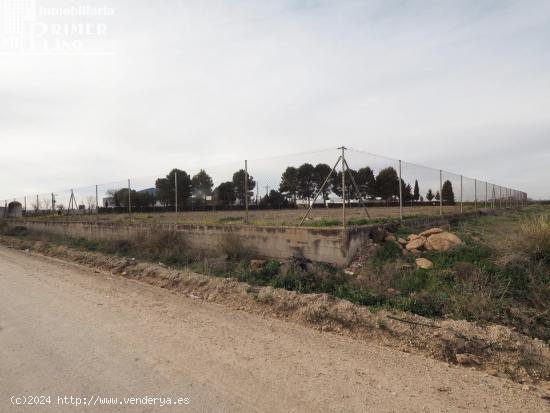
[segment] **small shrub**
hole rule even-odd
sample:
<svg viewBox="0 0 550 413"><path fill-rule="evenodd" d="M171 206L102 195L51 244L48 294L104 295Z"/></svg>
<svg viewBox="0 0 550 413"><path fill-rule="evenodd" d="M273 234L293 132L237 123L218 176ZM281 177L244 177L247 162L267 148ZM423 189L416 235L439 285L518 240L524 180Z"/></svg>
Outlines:
<svg viewBox="0 0 550 413"><path fill-rule="evenodd" d="M381 245L381 247L376 250L374 257L375 260L380 261L387 261L396 259L402 256L402 250L395 241L384 241Z"/></svg>
<svg viewBox="0 0 550 413"><path fill-rule="evenodd" d="M269 260L265 265L261 271L263 276L268 277L272 277L278 274L280 270L281 266L281 262L274 260Z"/></svg>
<svg viewBox="0 0 550 413"><path fill-rule="evenodd" d="M404 311L408 311L420 315L429 317L442 316L443 312L444 304L447 299L447 295L440 291L435 291L431 292L427 291L423 291L411 294L409 297L404 297L395 301L395 306Z"/></svg>
<svg viewBox="0 0 550 413"><path fill-rule="evenodd" d="M382 319L378 319L377 321L377 325L380 330L388 330L388 326L386 321Z"/></svg>

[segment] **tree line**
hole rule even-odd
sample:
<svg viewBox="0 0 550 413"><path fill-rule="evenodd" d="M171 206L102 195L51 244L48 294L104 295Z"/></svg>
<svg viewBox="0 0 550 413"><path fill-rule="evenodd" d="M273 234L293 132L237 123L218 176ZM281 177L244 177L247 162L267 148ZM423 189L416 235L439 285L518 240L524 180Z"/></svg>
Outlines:
<svg viewBox="0 0 550 413"><path fill-rule="evenodd" d="M247 196L250 202L256 187L256 180L248 173L247 189L245 186L245 170L241 169L235 172L230 181L223 182L214 188L213 178L203 169L193 176L180 169L173 169L163 178L156 179L154 191L140 191L132 190L129 197L127 188L107 191L116 206L127 207L130 199L133 207L154 206L157 202L166 207L175 206L177 192L177 203L183 207L192 196L194 203L205 204L210 196L214 205L224 207L244 205ZM305 163L298 167L290 166L286 168L281 177L278 190L273 189L259 201L261 206L279 208L297 204L298 200L306 201L309 205L317 192L322 191L318 197L326 204L332 193L341 199L343 195L342 182L342 171L336 171L327 179L332 169L329 165L322 163L315 165ZM418 179L412 185L399 178L397 171L392 167L384 168L375 175L373 170L369 166L356 170L350 169L349 172L353 177L360 195L364 200L375 200L394 201L399 200L399 184L404 202L421 202L425 199L420 193ZM443 199L446 204L455 204L452 183L447 179L443 184L441 194L429 189L425 196L426 200L430 201ZM346 170L345 189L348 200L357 199L357 192Z"/></svg>

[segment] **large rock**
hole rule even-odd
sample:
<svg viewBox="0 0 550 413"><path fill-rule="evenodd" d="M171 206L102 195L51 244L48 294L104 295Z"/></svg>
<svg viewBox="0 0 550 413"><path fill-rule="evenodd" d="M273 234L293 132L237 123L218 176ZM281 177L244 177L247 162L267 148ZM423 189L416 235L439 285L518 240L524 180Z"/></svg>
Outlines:
<svg viewBox="0 0 550 413"><path fill-rule="evenodd" d="M423 269L430 269L432 268L434 264L429 260L425 258L417 258L415 261L417 267Z"/></svg>
<svg viewBox="0 0 550 413"><path fill-rule="evenodd" d="M419 237L411 240L407 243L405 248L408 250L419 249L423 247L426 241L426 238L424 237Z"/></svg>
<svg viewBox="0 0 550 413"><path fill-rule="evenodd" d="M430 229L429 229L420 233L419 235L422 236L427 237L431 235L440 233L444 232L444 230L440 228L432 228Z"/></svg>
<svg viewBox="0 0 550 413"><path fill-rule="evenodd" d="M463 242L457 236L449 232L441 232L429 236L424 244L425 250L442 251L447 251L461 244Z"/></svg>
<svg viewBox="0 0 550 413"><path fill-rule="evenodd" d="M411 241L415 239L417 239L421 236L416 234L415 234L411 234L407 236L407 238L410 242Z"/></svg>

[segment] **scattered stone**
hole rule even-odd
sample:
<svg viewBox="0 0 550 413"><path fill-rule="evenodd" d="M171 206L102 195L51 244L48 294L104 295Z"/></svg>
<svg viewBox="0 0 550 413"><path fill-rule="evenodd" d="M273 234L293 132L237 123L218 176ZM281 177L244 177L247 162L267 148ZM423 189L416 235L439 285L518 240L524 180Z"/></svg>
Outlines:
<svg viewBox="0 0 550 413"><path fill-rule="evenodd" d="M457 363L461 364L462 365L481 365L480 361L475 355L466 353L457 353L456 356Z"/></svg>
<svg viewBox="0 0 550 413"><path fill-rule="evenodd" d="M263 269L266 263L266 260L256 259L252 259L254 260L250 260L250 269L255 271L259 271Z"/></svg>
<svg viewBox="0 0 550 413"><path fill-rule="evenodd" d="M444 232L444 230L440 228L432 228L430 229L429 229L420 233L419 235L422 236L427 237L431 235L440 233Z"/></svg>
<svg viewBox="0 0 550 413"><path fill-rule="evenodd" d="M420 238L420 235L414 234L410 234L410 236L409 234L407 238L409 242L410 241L411 241L415 239Z"/></svg>
<svg viewBox="0 0 550 413"><path fill-rule="evenodd" d="M397 239L395 235L391 233L388 233L385 238L385 241L397 241Z"/></svg>
<svg viewBox="0 0 550 413"><path fill-rule="evenodd" d="M411 240L407 243L405 248L408 250L419 249L425 244L426 240L427 239L423 237L419 237Z"/></svg>
<svg viewBox="0 0 550 413"><path fill-rule="evenodd" d="M421 253L421 251L417 249L413 249L409 251L415 255L420 255Z"/></svg>
<svg viewBox="0 0 550 413"><path fill-rule="evenodd" d="M398 238L398 243L402 245L406 245L407 244L407 240L406 240L402 238Z"/></svg>
<svg viewBox="0 0 550 413"><path fill-rule="evenodd" d="M433 268L433 266L434 264L429 260L425 258L417 258L415 261L416 264L418 268L425 269L427 270Z"/></svg>
<svg viewBox="0 0 550 413"><path fill-rule="evenodd" d="M459 237L449 232L444 232L440 233L434 234L428 237L425 244L425 248L428 250L443 251L447 251L461 244L462 242Z"/></svg>
<svg viewBox="0 0 550 413"><path fill-rule="evenodd" d="M352 275L356 274L352 271L347 269L343 271L345 272L344 273L348 275Z"/></svg>

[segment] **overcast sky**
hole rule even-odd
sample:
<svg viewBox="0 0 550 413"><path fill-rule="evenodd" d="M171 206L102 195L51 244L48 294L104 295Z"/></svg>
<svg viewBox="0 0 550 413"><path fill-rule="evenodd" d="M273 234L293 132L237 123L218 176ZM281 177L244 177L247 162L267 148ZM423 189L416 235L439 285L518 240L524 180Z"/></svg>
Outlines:
<svg viewBox="0 0 550 413"><path fill-rule="evenodd" d="M32 17L33 29L25 22L19 32L24 40L35 35L34 43L0 53L0 199L165 172L174 167L192 170L200 165L210 165L343 145L456 172L524 190L532 197L550 199L550 1L283 1L184 1L171 0L37 1L34 6L40 13L40 7L105 6L114 9L114 16ZM90 34L52 34L55 23L92 24ZM82 46L77 54L69 43L76 39ZM6 17L8 0L0 0ZM93 33L96 24L105 34Z"/></svg>

